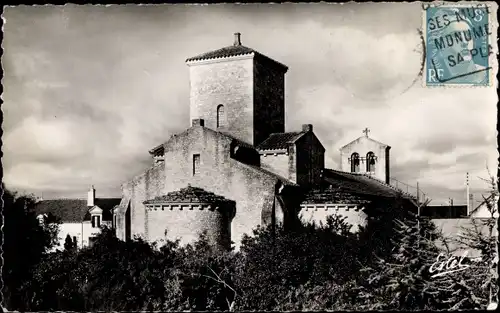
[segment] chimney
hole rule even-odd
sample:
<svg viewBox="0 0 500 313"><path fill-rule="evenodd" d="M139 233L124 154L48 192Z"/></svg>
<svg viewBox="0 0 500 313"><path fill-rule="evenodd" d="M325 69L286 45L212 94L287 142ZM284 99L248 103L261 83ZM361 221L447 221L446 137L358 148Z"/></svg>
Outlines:
<svg viewBox="0 0 500 313"><path fill-rule="evenodd" d="M87 206L91 207L94 206L95 196L95 190L93 184L88 192L88 195Z"/></svg>
<svg viewBox="0 0 500 313"><path fill-rule="evenodd" d="M204 119L193 119L192 121L192 125L193 127L198 126L204 127Z"/></svg>
<svg viewBox="0 0 500 313"><path fill-rule="evenodd" d="M302 131L305 132L312 132L313 130L313 125L311 124L303 124L302 127Z"/></svg>
<svg viewBox="0 0 500 313"><path fill-rule="evenodd" d="M241 33L237 32L235 33L234 34L234 41L233 45L236 46L240 46L241 44Z"/></svg>

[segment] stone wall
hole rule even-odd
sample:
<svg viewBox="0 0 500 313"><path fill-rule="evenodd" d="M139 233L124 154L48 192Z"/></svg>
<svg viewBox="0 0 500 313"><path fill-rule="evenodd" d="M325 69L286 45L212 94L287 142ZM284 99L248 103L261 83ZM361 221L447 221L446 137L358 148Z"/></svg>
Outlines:
<svg viewBox="0 0 500 313"><path fill-rule="evenodd" d="M130 199L127 194L127 197L122 197L121 201L118 207L115 208L113 212L113 217L116 237L121 240L128 240L130 233L130 212L129 207Z"/></svg>
<svg viewBox="0 0 500 313"><path fill-rule="evenodd" d="M319 141L312 131L310 131L300 138L296 143L296 173L297 180L296 182L302 186L307 186L321 182L321 170L324 169L324 149Z"/></svg>
<svg viewBox="0 0 500 313"><path fill-rule="evenodd" d="M191 120L200 118L205 120L205 126L212 129L225 132L239 139L248 143L253 144L254 111L253 74L253 56L249 55L218 60L202 61L189 64L190 76L190 114ZM226 120L226 127L217 128L217 108L220 104L224 105Z"/></svg>
<svg viewBox="0 0 500 313"><path fill-rule="evenodd" d="M174 137L165 144L165 193L185 188L189 184L195 187L199 187L236 202L236 214L231 224L232 239L238 248L241 237L244 233L251 233L252 229L261 223L263 209L270 204L265 200L274 195L274 187L277 181L276 177L265 172L255 166L245 164L230 158L230 151L232 139L214 131L200 126L195 126ZM183 219L181 215L177 215L174 220L167 221L169 216L164 214L164 223L179 224L188 223L190 220ZM200 163L199 174L193 175L193 154L200 154Z"/></svg>
<svg viewBox="0 0 500 313"><path fill-rule="evenodd" d="M149 207L147 216L148 230L148 239L151 241L157 241L160 243L165 239L174 240L179 239L182 244L186 244L199 238L200 234L205 232L210 242L216 245L227 248L229 247L231 238L230 227L234 212L234 208L224 207L218 209L210 208L206 205L187 204L185 205L164 205L156 207Z"/></svg>
<svg viewBox="0 0 500 313"><path fill-rule="evenodd" d="M146 211L143 202L145 201L164 194L165 176L165 162L155 164L153 167L148 169L143 173L135 177L130 181L123 184L122 187L122 197L126 199L130 199L130 225L132 238L135 234L136 235L145 237L146 233L145 223L146 221ZM117 234L119 233L125 235L126 232L122 229L126 226L126 220L123 213L119 217Z"/></svg>
<svg viewBox="0 0 500 313"><path fill-rule="evenodd" d="M284 97L286 69L265 58L258 58L251 55L213 60L198 61L189 63L190 71L190 120L200 118L205 119L205 126L215 130L225 132L239 139L255 146L266 139L271 133L284 132L285 126L285 108ZM217 109L218 105L223 105L226 117L225 121L226 127L217 127Z"/></svg>
<svg viewBox="0 0 500 313"><path fill-rule="evenodd" d="M285 79L285 73L283 67L274 65L271 61L265 62L256 57L254 64L254 109L255 113L254 122L254 145L256 146L269 137L270 133L281 133L285 131L285 105L284 101Z"/></svg>
<svg viewBox="0 0 500 313"><path fill-rule="evenodd" d="M270 153L265 155L261 154L260 159L261 167L266 169L283 177L291 180L294 178L289 176L289 160L290 156L284 153Z"/></svg>

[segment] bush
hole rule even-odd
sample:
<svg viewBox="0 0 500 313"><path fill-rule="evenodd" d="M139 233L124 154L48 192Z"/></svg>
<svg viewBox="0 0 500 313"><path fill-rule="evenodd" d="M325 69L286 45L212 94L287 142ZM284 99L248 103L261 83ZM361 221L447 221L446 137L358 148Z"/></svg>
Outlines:
<svg viewBox="0 0 500 313"><path fill-rule="evenodd" d="M242 243L239 261L236 274L236 282L239 292L239 296L236 301L238 309L251 310L255 309L266 310L280 310L288 300L291 290L297 290L301 292L302 288L330 282L338 284L342 284L352 273L358 271L358 266L355 260L356 251L355 236L349 233L349 228L344 219L336 217L330 217L325 225L319 225L309 224L296 230L286 231L282 228L259 228L254 231L253 237L245 236Z"/></svg>
<svg viewBox="0 0 500 313"><path fill-rule="evenodd" d="M47 216L45 225L39 223L33 209L36 202L33 196L22 195L9 191L2 183L3 215L3 240L2 244L3 258L2 276L3 280L2 301L7 308L13 308L26 309L25 304L29 302L29 297L24 292L23 284L32 280L33 271L40 262L57 243L57 237L59 221L51 215Z"/></svg>
<svg viewBox="0 0 500 313"><path fill-rule="evenodd" d="M29 274L16 272L22 280L16 289L18 308L34 311L42 310L93 311L165 311L202 310L219 311L252 310L327 310L392 309L396 310L470 308L483 307L488 301L488 290L493 287L494 279L485 268L476 267L437 279L430 279L429 268L441 251L434 243L440 235L429 220L418 219L410 212L405 212L396 204L374 216L359 233L353 234L344 218L329 217L324 225L307 224L292 230L286 230L281 227L256 228L252 236L244 236L239 252L222 251L211 246L204 233L194 244L180 246L179 241L165 241L161 246L136 238L127 242L119 241L112 230L104 227L93 246L75 251L69 237L66 250L48 254L39 252L51 246L45 241L39 243L36 264L31 262ZM473 245L483 244L483 251L491 252L491 242L472 235L468 237ZM476 278L481 275L490 275L485 285ZM29 224L37 231L41 231L35 224Z"/></svg>

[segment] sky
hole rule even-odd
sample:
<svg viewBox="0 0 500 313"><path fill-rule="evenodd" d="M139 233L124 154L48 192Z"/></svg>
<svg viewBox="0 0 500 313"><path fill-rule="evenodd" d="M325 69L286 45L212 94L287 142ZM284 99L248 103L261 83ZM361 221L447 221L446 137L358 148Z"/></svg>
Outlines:
<svg viewBox="0 0 500 313"><path fill-rule="evenodd" d="M469 171L471 192L478 201L490 186L481 179L497 172L496 87L466 88L423 87L421 75L423 47L419 32L422 28L422 9L419 3L351 3L346 4L176 5L144 6L132 5L93 6L87 5L5 7L4 12L3 70L3 156L4 182L8 188L48 198L85 198L90 185L95 185L97 197L121 197L120 185L148 168L152 163L148 150L189 127L189 78L185 58L233 44L233 32L241 32L241 43L289 66L285 83L286 131L300 130L301 124L313 124L315 133L326 148L325 163L328 168L339 169L339 148L362 135L365 127L370 129L369 136L391 146L391 177L413 186L418 182L421 189L435 204L446 204L451 197L456 205L466 202L465 179Z"/></svg>

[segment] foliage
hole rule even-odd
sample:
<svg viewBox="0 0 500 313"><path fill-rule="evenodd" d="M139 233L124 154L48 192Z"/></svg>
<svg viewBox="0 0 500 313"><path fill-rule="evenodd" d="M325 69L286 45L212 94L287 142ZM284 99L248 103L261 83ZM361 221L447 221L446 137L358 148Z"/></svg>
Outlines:
<svg viewBox="0 0 500 313"><path fill-rule="evenodd" d="M164 294L162 277L160 272L163 264L168 266L169 259L154 249L154 245L138 240L131 242L122 242L115 237L113 231L104 227L93 246L82 249L75 253L64 251L54 253L47 257L37 269L35 279L30 284L29 289L33 292L30 310L36 311L41 310L129 310L146 308L148 300L162 302Z"/></svg>
<svg viewBox="0 0 500 313"><path fill-rule="evenodd" d="M496 184L492 184L491 197L484 198L493 218L481 219L470 218L472 227L463 228L460 236L454 236L450 239L443 237L430 220L414 217L410 214L394 220L393 234L387 234L391 242L391 252L383 257L375 256L375 263L367 262L353 289L359 294L351 300L361 309L374 310L415 310L419 309L442 310L471 309L484 309L490 303L498 301L496 297L498 290L498 251L497 253L498 237L493 231L497 227L495 218L497 195ZM436 276L431 276L431 265L448 261L446 266L453 263L453 258L468 267ZM460 247L469 251L479 251L482 257L475 262L454 255L455 250L449 246ZM437 245L438 240L444 244L444 248ZM388 250L382 249L375 249L382 253ZM438 263L438 256L442 257Z"/></svg>
<svg viewBox="0 0 500 313"><path fill-rule="evenodd" d="M64 248L64 249L69 252L74 252L77 248L77 244L76 237L73 238L73 240L69 234L68 233L65 239Z"/></svg>
<svg viewBox="0 0 500 313"><path fill-rule="evenodd" d="M466 248L469 251L478 251L481 257L477 258L475 262L470 262L467 270L454 273L448 277L448 292L452 293L447 301L453 309L484 309L491 303L498 303L498 227L497 223L498 215L498 194L497 183L493 177L489 178L490 190L489 197L483 197L486 208L488 212L488 217L484 218L471 218L471 227L462 227L460 236L449 240L450 244Z"/></svg>
<svg viewBox="0 0 500 313"><path fill-rule="evenodd" d="M246 236L242 241L240 262L237 267L236 282L240 295L237 300L237 308L247 310L257 309L264 310L298 309L298 307L291 307L290 302L294 292L303 294L305 288L319 284L325 284L330 283L341 284L358 269L355 259L357 251L356 237L350 233L344 218L336 216L328 219L326 225L319 225L309 224L292 231L281 228L257 228L252 237Z"/></svg>
<svg viewBox="0 0 500 313"><path fill-rule="evenodd" d="M178 289L178 293L183 301L177 301L177 303L172 303L172 299L167 299L162 309L167 310L178 310L182 309L197 310L232 310L234 306L234 300L236 296L236 292L233 287L235 282L233 282L237 255L230 252L218 249L210 245L207 237L203 233L199 240L193 244L188 245L177 250L177 261L174 271L170 273L170 285L174 284Z"/></svg>
<svg viewBox="0 0 500 313"><path fill-rule="evenodd" d="M29 301L22 292L22 283L31 280L32 271L40 262L51 248L57 244L57 236L59 225L59 221L51 215L46 216L43 224L38 220L33 209L36 202L34 197L27 195L23 195L10 191L2 184L3 216L4 217L2 250L3 254L2 278L4 283L2 292L4 305L10 308L23 308L25 303Z"/></svg>
<svg viewBox="0 0 500 313"><path fill-rule="evenodd" d="M360 308L370 310L391 310L440 309L439 290L439 279L433 279L429 270L431 266L435 261L440 252L435 242L439 235L434 226L429 220L413 218L402 221L396 220L395 235L392 239L393 248L391 254L384 258L378 258L374 264L361 270L367 274L359 282L359 292L358 301Z"/></svg>
<svg viewBox="0 0 500 313"><path fill-rule="evenodd" d="M471 264L469 270L456 272L438 277L432 277L429 269L439 254L448 252L436 245L436 239L443 239L430 220L418 218L413 213L403 210L401 202L381 204L385 210L373 213L367 225L354 234L344 218L330 216L325 224L306 224L291 230L280 227L257 227L251 236L244 236L239 251L226 251L211 245L205 233L193 244L181 245L179 241L163 241L161 246L138 237L126 242L117 239L113 230L104 227L92 246L77 250L70 237L66 238L65 250L51 253L42 252L52 247L54 241L38 223L27 222L27 215L19 214L14 221L25 221L30 229L24 234L31 234L21 241L25 245L33 244L38 253L33 254L33 262L23 266L30 269L24 272L17 268L16 276L21 279L18 285L9 280L11 290L16 290L17 302L10 302L14 308L35 311L63 310L68 311L180 311L189 310L204 311L275 310L297 311L302 310L393 310L483 308L488 302L498 276L492 274L492 267L498 260L494 249L496 241L473 230L464 233L463 242L484 252L483 263ZM7 259L11 263L21 258L15 252ZM488 230L492 230L491 221L484 221ZM10 233L21 234L11 226ZM24 202L15 204L24 208Z"/></svg>
<svg viewBox="0 0 500 313"><path fill-rule="evenodd" d="M215 271L225 278L224 269L232 263L231 254L212 249L204 236L194 245L180 247L178 242L168 241L160 248L139 238L126 242L118 240L111 229L103 228L93 246L82 249L75 253L71 251L58 251L47 256L39 265L32 281L27 284L27 289L30 293L30 310L102 310L107 311L142 310L228 310L227 298L233 295L228 288L213 279Z"/></svg>

